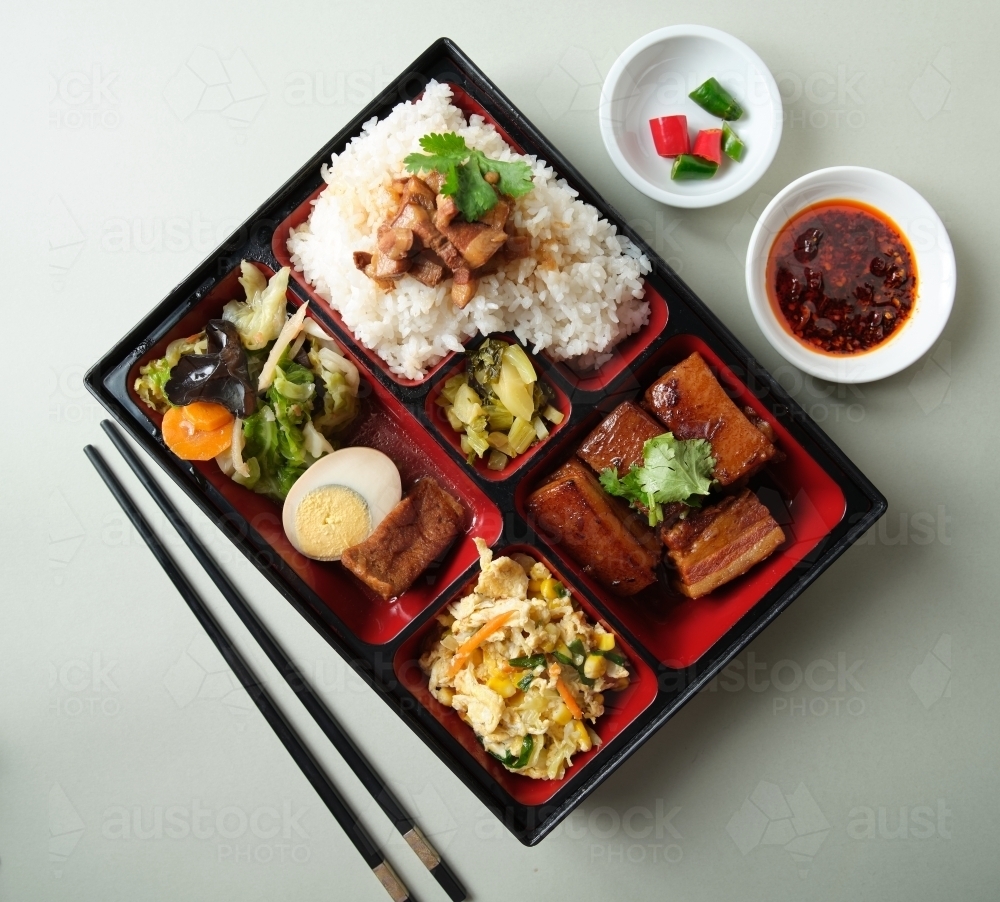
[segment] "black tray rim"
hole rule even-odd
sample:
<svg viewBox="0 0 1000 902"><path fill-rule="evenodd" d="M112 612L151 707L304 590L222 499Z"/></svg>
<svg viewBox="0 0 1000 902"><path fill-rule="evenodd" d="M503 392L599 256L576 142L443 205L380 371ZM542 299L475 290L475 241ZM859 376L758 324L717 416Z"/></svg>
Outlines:
<svg viewBox="0 0 1000 902"><path fill-rule="evenodd" d="M129 434L367 683L523 844L533 846L547 835L768 625L886 512L888 502L879 490L766 371L732 333L569 162L451 39L439 38L281 186L257 210L106 353L84 376L87 388ZM492 779L395 679L392 663L395 652L472 574L474 566L454 580L428 608L389 642L375 647L356 638L320 600L293 587L265 543L255 541L248 525L208 483L166 451L139 410L130 410L107 384L113 375L144 354L157 334L166 331L243 257L274 266L270 235L300 201L303 187L318 185L319 166L385 104L411 98L427 79L423 70L440 68L453 63L458 81L499 120L517 142L536 148L542 157L643 252L654 265L654 275L673 292L703 329L693 333L724 350L723 361L743 368L736 375L753 390L779 402L768 404L812 456L826 458L841 475L830 474L845 493L845 514L805 573L790 572L696 663L682 672L662 665L627 628L621 630L654 669L660 684L653 702L586 771L543 806L525 806L486 784ZM555 367L548 367L548 376L557 375L563 388L581 396L611 394L670 337L670 320L662 336L655 337L626 371L592 394L570 386ZM378 380L414 413L436 380L430 379L412 388L400 386L376 368L365 367L366 377ZM338 337L357 343L319 310L313 310ZM854 511L845 483L853 490ZM304 301L294 282L289 287ZM481 489L486 480L474 476Z"/></svg>

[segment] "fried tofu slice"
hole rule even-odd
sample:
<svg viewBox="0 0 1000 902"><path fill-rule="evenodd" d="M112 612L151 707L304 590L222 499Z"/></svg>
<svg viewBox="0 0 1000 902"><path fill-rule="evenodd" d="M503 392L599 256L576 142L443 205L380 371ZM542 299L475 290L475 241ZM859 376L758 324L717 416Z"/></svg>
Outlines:
<svg viewBox="0 0 1000 902"><path fill-rule="evenodd" d="M696 598L703 596L744 573L770 555L785 540L784 532L752 491L744 489L740 494L728 496L718 503L692 513L686 519L660 531L668 556L676 569L675 587L686 596Z"/></svg>
<svg viewBox="0 0 1000 902"><path fill-rule="evenodd" d="M716 463L713 476L723 488L754 473L776 454L776 448L761 429L757 428L727 395L699 353L695 352L671 369L646 390L643 403L679 440L702 438L710 441Z"/></svg>
<svg viewBox="0 0 1000 902"><path fill-rule="evenodd" d="M433 478L426 477L419 480L411 491L399 502L365 541L344 551L341 560L344 566L385 599L393 598L408 589L422 572L445 552L464 527L465 513L461 503L445 491Z"/></svg>
<svg viewBox="0 0 1000 902"><path fill-rule="evenodd" d="M667 431L661 424L634 403L626 401L616 407L586 439L578 450L576 454L598 474L608 468L615 468L620 476L624 476L632 465L643 465L643 447L646 441Z"/></svg>
<svg viewBox="0 0 1000 902"><path fill-rule="evenodd" d="M656 569L662 556L662 550L655 534L638 513L629 509L623 502L606 494L595 476L575 457L554 472L549 482L534 491L528 498L527 507L536 528L550 541L560 544L589 574L615 594L623 596L633 595L656 581Z"/></svg>

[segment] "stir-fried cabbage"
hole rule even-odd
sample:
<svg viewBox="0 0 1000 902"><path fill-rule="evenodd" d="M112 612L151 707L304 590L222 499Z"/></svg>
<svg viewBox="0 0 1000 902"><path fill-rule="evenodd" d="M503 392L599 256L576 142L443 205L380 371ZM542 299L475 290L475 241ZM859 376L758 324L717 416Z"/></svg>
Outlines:
<svg viewBox="0 0 1000 902"><path fill-rule="evenodd" d="M246 291L246 301L231 301L223 308L223 318L235 324L245 349L258 350L278 337L286 321L286 294L290 270L285 266L267 281L257 267L245 260L241 264L242 276L239 281Z"/></svg>
<svg viewBox="0 0 1000 902"><path fill-rule="evenodd" d="M257 388L256 411L243 420L234 420L234 443L215 459L224 473L239 484L282 502L291 486L313 462L336 449L336 436L357 416L360 375L356 366L345 357L338 343L314 320L307 317L308 307L303 304L290 319L287 315L286 293L290 269L284 268L269 279L253 263L242 261L240 282L246 293L246 301L230 301L223 310L223 318L234 326L240 339L251 385ZM142 366L134 387L142 402L163 414L173 406L164 392L173 368L184 355L207 353L208 341L205 332L170 342L163 356Z"/></svg>
<svg viewBox="0 0 1000 902"><path fill-rule="evenodd" d="M154 360L140 368L140 376L136 379L134 387L141 400L149 407L162 413L172 406L165 395L164 388L170 376L171 367L165 357Z"/></svg>
<svg viewBox="0 0 1000 902"><path fill-rule="evenodd" d="M294 466L305 467L315 461L306 449L303 427L311 418L312 399L315 389L314 378L311 371L298 363L287 361L276 369L276 379L267 392L267 397L274 412L279 430L279 449L286 462Z"/></svg>
<svg viewBox="0 0 1000 902"><path fill-rule="evenodd" d="M313 424L323 435L330 437L354 419L358 410L357 394L360 381L359 373L354 364L328 347L312 348L307 355L312 371L322 382L323 390L321 394L322 410L313 416Z"/></svg>
<svg viewBox="0 0 1000 902"><path fill-rule="evenodd" d="M182 355L191 354L203 354L207 349L207 338L204 331L193 336L174 340L168 344L164 357L154 360L140 368L140 376L136 379L134 387L141 400L149 407L163 413L173 406L165 394L165 386L169 380L172 367L177 363Z"/></svg>

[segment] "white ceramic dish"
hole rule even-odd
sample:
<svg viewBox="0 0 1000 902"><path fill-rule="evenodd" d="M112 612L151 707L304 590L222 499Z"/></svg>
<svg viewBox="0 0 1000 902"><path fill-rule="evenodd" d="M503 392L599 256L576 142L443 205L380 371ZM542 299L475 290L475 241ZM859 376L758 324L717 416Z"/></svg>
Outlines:
<svg viewBox="0 0 1000 902"><path fill-rule="evenodd" d="M781 99L774 78L757 54L736 38L711 27L678 24L651 32L630 45L614 63L603 85L599 117L602 137L608 152L619 171L634 187L656 200L677 207L693 208L717 205L739 196L759 180L774 158L781 138L783 113ZM715 77L743 106L744 116L730 124L747 146L742 162L735 162L725 157L715 177L702 181L671 181L670 174L673 160L656 155L648 120L674 114L686 114L692 142L700 129L721 127L721 121L699 107L687 95L710 77Z"/></svg>
<svg viewBox="0 0 1000 902"><path fill-rule="evenodd" d="M746 286L752 312L765 337L784 358L803 371L827 380L842 383L868 382L894 375L920 358L935 344L950 316L956 289L956 264L951 242L939 216L925 199L909 185L881 171L860 167L842 166L814 171L791 183L774 198L761 215L751 237L746 261ZM859 201L882 211L899 227L914 253L917 272L916 304L906 322L885 342L861 354L831 355L812 348L791 334L780 311L774 308L768 296L765 283L766 263L771 246L779 231L799 210L821 201L840 198Z"/></svg>

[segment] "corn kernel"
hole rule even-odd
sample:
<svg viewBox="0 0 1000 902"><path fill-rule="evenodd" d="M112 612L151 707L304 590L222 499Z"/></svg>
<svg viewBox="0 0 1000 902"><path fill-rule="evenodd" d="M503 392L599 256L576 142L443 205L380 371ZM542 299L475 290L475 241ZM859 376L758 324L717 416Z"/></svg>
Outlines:
<svg viewBox="0 0 1000 902"><path fill-rule="evenodd" d="M443 705L451 706L454 697L454 693L452 689L448 687L441 687L438 691L438 699Z"/></svg>
<svg viewBox="0 0 1000 902"><path fill-rule="evenodd" d="M586 657L583 667L584 675L589 679L598 679L606 673L607 664L606 660L603 656L591 654Z"/></svg>
<svg viewBox="0 0 1000 902"><path fill-rule="evenodd" d="M580 745L581 751L589 751L592 747L593 744L589 733L586 727L582 721L575 721L574 726Z"/></svg>
<svg viewBox="0 0 1000 902"><path fill-rule="evenodd" d="M530 579L528 584L527 593L528 598L542 598L542 586L543 580Z"/></svg>
<svg viewBox="0 0 1000 902"><path fill-rule="evenodd" d="M569 708L564 704L560 704L553 715L553 719L557 724L565 726L567 724L574 718Z"/></svg>
<svg viewBox="0 0 1000 902"><path fill-rule="evenodd" d="M504 698L509 698L513 696L517 690L515 685L511 681L511 680L502 674L496 673L487 682L487 687L496 692Z"/></svg>
<svg viewBox="0 0 1000 902"><path fill-rule="evenodd" d="M550 601L563 597L565 593L565 588L561 582L552 578L547 578L541 581L540 589L543 598Z"/></svg>
<svg viewBox="0 0 1000 902"><path fill-rule="evenodd" d="M596 645L597 648L602 651L610 651L614 649L615 645L615 636L610 633L595 633Z"/></svg>

